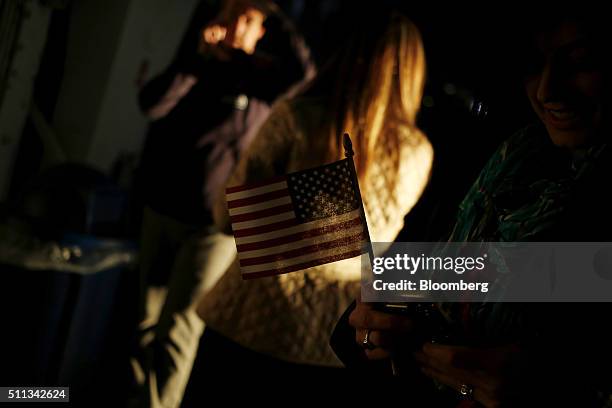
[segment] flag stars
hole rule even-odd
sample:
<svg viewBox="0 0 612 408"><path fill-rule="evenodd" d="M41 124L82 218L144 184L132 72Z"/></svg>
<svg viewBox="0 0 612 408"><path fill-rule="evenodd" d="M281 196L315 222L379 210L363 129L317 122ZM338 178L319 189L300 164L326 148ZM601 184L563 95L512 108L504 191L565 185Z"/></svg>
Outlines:
<svg viewBox="0 0 612 408"><path fill-rule="evenodd" d="M305 222L312 220L343 213L356 208L353 184L348 174L349 164L343 161L316 170L306 171L290 177L289 183L295 205L296 212L299 216L300 222Z"/></svg>

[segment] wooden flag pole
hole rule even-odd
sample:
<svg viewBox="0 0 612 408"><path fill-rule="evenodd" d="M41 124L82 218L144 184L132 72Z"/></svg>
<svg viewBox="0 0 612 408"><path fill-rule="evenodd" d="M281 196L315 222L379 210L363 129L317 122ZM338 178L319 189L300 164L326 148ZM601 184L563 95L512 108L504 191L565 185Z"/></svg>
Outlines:
<svg viewBox="0 0 612 408"><path fill-rule="evenodd" d="M354 154L352 142L348 133L344 133L343 138L343 144L345 152L345 157L350 160L351 166L349 166L354 185L356 189L359 201L359 206L367 242L367 249L371 267L373 271L374 255L373 248L365 213L362 196L360 190L357 174L353 158ZM394 376L399 376L399 368L393 356L391 359L391 369Z"/></svg>

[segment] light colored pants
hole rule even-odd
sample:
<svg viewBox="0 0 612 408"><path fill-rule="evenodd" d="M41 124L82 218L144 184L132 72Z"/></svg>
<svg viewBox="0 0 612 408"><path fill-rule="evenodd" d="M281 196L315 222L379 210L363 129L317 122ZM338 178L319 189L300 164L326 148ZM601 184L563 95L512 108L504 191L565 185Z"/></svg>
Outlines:
<svg viewBox="0 0 612 408"><path fill-rule="evenodd" d="M236 250L233 238L215 231L211 228L196 228L155 212L149 208L145 208L141 240L141 277L142 317L139 327L139 345L131 360L136 387L136 391L130 401L130 406L141 407L177 407L180 403L189 378L205 323L197 316L195 309L200 300L216 283L234 259ZM151 285L150 278L159 267L170 268L167 287Z"/></svg>

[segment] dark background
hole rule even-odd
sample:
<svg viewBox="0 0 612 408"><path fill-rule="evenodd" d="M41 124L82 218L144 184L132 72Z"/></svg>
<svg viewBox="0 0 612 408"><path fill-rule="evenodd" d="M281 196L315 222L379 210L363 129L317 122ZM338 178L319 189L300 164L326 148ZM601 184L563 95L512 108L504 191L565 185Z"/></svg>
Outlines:
<svg viewBox="0 0 612 408"><path fill-rule="evenodd" d="M190 47L201 16L211 12L214 1L204 1L196 12L195 1L105 2L101 0L31 1L20 2L3 1L0 5L2 21L11 21L14 36L3 36L2 93L16 85L11 81L23 71L12 65L14 58L27 51L40 56L32 63L31 92L24 92L26 102L21 131L14 134L9 162L6 166L4 193L0 198L1 241L4 252L0 252L0 308L3 312L3 354L0 366L0 385L62 384L68 381L83 395L109 387L122 391L126 386L127 359L136 318L137 266L132 262L93 276L84 276L56 270L30 270L9 252L17 229L39 245L46 242L70 243L94 249L111 248L136 253L141 208L137 184L139 150L147 125L136 105L139 86L166 67L180 50ZM427 241L442 239L451 227L459 202L485 162L499 143L532 119L513 62L512 40L521 23L512 20L511 11L438 7L427 9L398 1L398 7L416 22L423 34L428 66L426 91L419 123L435 147L435 164L430 185L421 201L408 217L399 240ZM342 41L353 12L394 3L389 1L281 0L277 2L302 31L318 65L323 65ZM42 40L23 34L30 20L42 18L39 13L47 13L48 25ZM49 160L48 129L66 149L65 159ZM0 99L0 108L23 102L6 98L7 92ZM86 131L67 137L76 123ZM36 118L30 106L35 106L43 119ZM87 108L98 97L102 105ZM81 82L74 83L75 74L82 74ZM83 45L74 38L90 38ZM101 401L115 397L101 394ZM173 7L186 9L171 14ZM86 65L93 57L96 66ZM113 104L125 103L113 111ZM78 344L87 340L88 348ZM147 14L155 5L157 12ZM112 117L112 126L104 119Z"/></svg>

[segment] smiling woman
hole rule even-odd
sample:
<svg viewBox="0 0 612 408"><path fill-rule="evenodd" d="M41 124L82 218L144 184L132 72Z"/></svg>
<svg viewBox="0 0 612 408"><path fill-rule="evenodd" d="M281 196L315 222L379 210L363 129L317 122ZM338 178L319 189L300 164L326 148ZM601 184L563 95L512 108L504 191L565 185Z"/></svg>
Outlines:
<svg viewBox="0 0 612 408"><path fill-rule="evenodd" d="M585 15L575 10L565 16L553 15L529 16L531 30L524 20L513 21L513 39L520 52L513 58L529 70L522 72L526 92L539 122L521 130L502 144L483 169L460 206L450 242L582 241L586 242L609 241L612 228L612 200L608 191L612 172L612 152L607 111L609 70L604 55L607 51L607 36L602 33L609 24L600 24L591 16L606 15L590 8ZM436 308L442 312L446 332L454 344L426 344L416 354L409 353L416 339L428 331L428 325L407 316L385 315L368 304L358 301L348 320L355 330L354 342L366 349L361 352L371 361L410 354L410 359L396 361L400 372L410 370L416 359L417 368L431 381L431 391L422 386L428 400L446 392L452 398L446 406L458 406L459 399L471 399L486 407L513 406L558 406L609 407L612 397L609 372L612 365L611 340L605 322L610 313L612 303L557 303L551 304L496 302L438 303ZM528 36L526 42L517 41L517 27ZM531 44L531 55L525 55L525 44ZM532 274L541 276L543 271L533 267ZM576 270L577 282L585 271Z"/></svg>
<svg viewBox="0 0 612 408"><path fill-rule="evenodd" d="M537 27L532 47L536 53L535 63L525 77L525 84L528 97L535 112L544 124L549 135L554 144L572 149L582 146L601 136L602 124L605 110L603 48L597 46L601 39L592 27L599 27L586 20L578 21L574 18L562 18L552 30L548 27Z"/></svg>

